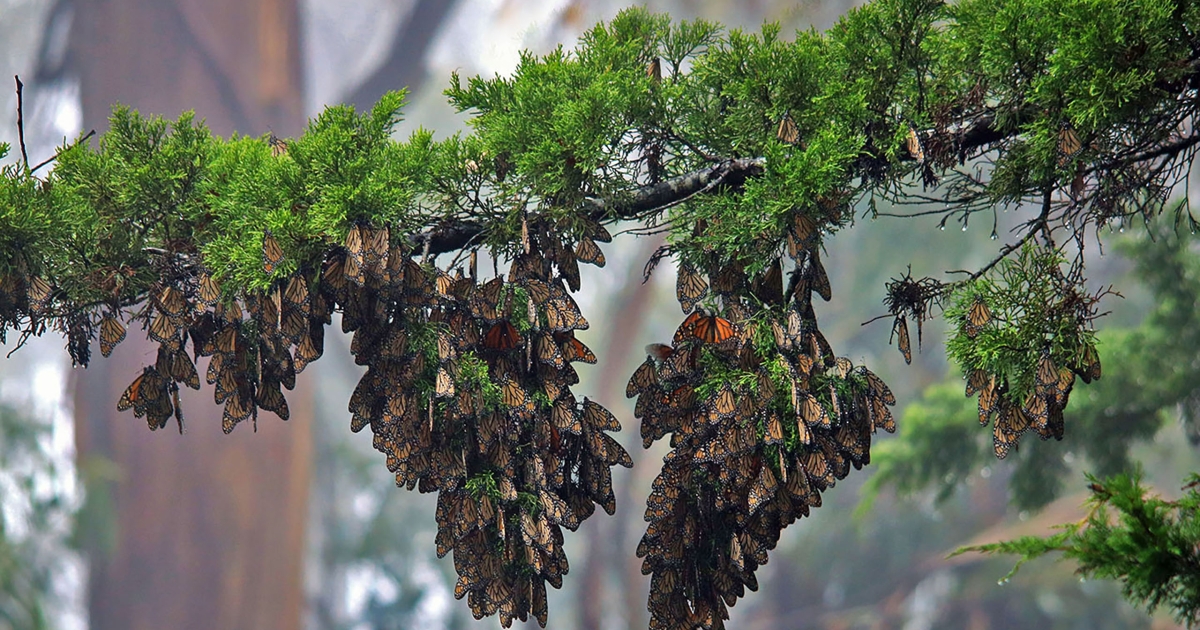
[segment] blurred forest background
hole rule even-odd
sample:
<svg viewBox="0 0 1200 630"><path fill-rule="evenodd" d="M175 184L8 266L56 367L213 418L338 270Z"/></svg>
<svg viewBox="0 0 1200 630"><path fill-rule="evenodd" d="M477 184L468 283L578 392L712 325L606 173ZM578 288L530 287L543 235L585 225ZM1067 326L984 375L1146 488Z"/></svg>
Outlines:
<svg viewBox="0 0 1200 630"><path fill-rule="evenodd" d="M475 620L453 594L451 561L434 556L434 497L397 489L366 434L350 434L346 402L360 373L348 353L348 338L331 336L325 358L308 370L290 399L294 418L287 424L266 416L260 430L224 436L206 391L185 402L191 421L186 435L147 431L140 421L113 410L121 389L151 350L132 336L111 358L72 372L60 337L34 339L0 366L0 628L126 629L157 628L447 629L498 626L496 619ZM732 611L731 629L970 628L1171 628L1168 617L1150 617L1125 605L1115 584L1081 581L1067 564L1039 560L1002 585L1009 561L945 555L958 546L1046 532L1083 515L1084 471L1142 461L1150 482L1168 497L1198 461L1184 424L1200 406L1189 385L1179 385L1132 412L1144 419L1130 460L1079 450L1085 424L1069 423L1065 442L1028 445L1036 454L1001 462L980 457L935 458L936 453L986 453L990 432L978 428L956 370L946 365L940 319L924 326L924 347L909 367L888 343L889 325L860 323L882 313L883 284L910 264L914 276L979 266L995 253L990 226L939 226L936 218L862 220L826 242L834 300L817 308L826 333L838 352L870 366L890 384L903 408L900 425L937 426L932 443L879 448L906 494L898 496L872 465L828 493L825 507L788 529L760 577L763 588ZM452 112L441 93L454 69L464 76L511 72L523 48L543 54L617 13L627 2L582 0L0 0L0 79L18 74L25 81L25 139L34 164L86 129L104 130L110 106L119 102L171 118L191 108L218 134L292 136L326 104L370 105L389 88L412 87L401 135L423 125L441 135L466 131L466 117ZM665 264L643 285L641 268L660 241L625 236L611 245L605 270L586 269L579 304L594 326L578 336L600 354L600 366L581 370L581 390L618 414L635 468L614 471L619 513L590 520L566 542L572 568L561 591L550 593L550 628L601 630L645 629L647 581L633 552L643 530L644 502L666 446L641 450L631 406L620 393L648 343L667 340L682 317L673 298L674 272ZM1176 246L1167 264L1131 232L1104 234L1105 252L1089 261L1093 282L1124 294L1107 302L1103 326L1159 339L1192 320L1200 267L1191 241ZM852 1L656 0L646 6L679 19L704 18L755 31L764 21L780 21L788 31L829 28ZM0 81L0 141L16 142L16 93ZM1014 460L1051 467L1053 474L1027 475L1013 498ZM1107 376L1087 391L1108 387L1124 346L1101 346ZM1200 340L1175 348L1193 363ZM1150 376L1131 373L1110 384L1139 383ZM863 508L864 482L881 491ZM1092 410L1106 398L1092 393Z"/></svg>

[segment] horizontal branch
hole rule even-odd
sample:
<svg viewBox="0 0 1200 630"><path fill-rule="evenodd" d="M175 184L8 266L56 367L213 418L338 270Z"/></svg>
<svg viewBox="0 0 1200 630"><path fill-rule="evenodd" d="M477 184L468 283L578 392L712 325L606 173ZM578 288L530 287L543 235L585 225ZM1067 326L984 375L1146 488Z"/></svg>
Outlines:
<svg viewBox="0 0 1200 630"><path fill-rule="evenodd" d="M766 159L758 157L746 157L726 160L668 180L635 189L627 198L616 201L608 201L598 198L586 198L584 205L591 208L590 215L593 220L601 222L620 220L638 219L684 201L691 197L719 187L740 188L748 178L762 174ZM423 245L428 239L429 253L434 255L459 250L478 240L484 229L478 222L461 222L432 230L417 237L414 242Z"/></svg>

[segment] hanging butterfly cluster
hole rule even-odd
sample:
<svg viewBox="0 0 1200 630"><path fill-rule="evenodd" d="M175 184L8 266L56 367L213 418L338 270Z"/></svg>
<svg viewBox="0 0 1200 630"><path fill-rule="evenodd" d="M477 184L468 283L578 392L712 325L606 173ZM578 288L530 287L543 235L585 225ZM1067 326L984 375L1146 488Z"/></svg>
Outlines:
<svg viewBox="0 0 1200 630"><path fill-rule="evenodd" d="M1063 440L1065 425L1063 414L1077 374L1088 384L1102 376L1101 365L1094 344L1084 343L1080 354L1063 362L1068 365L1059 365L1054 359L1049 345L1044 347L1031 372L1032 376L1016 384L1005 375L978 368L970 370L967 376L965 395L969 397L978 394L979 423L985 427L992 421L994 455L1002 460L1018 445L1020 436L1031 429L1043 440ZM960 326L964 335L972 340L996 325L995 319L983 296L976 294L961 317ZM1089 297L1078 301L1077 310L1082 309L1084 317L1078 320L1081 324L1094 316L1093 304L1097 298Z"/></svg>
<svg viewBox="0 0 1200 630"><path fill-rule="evenodd" d="M32 322L43 322L51 315L50 310L53 292L50 283L29 271L27 265L21 264L16 270L0 275L0 343L5 341L6 332L9 328L20 329L20 322L27 317ZM30 327L32 331L40 332L40 328L36 323ZM83 360L78 362L86 364L86 344L85 344ZM86 333L90 334L90 322L88 322ZM75 348L72 344L72 356L75 357ZM16 262L23 263L22 259L18 257Z"/></svg>
<svg viewBox="0 0 1200 630"><path fill-rule="evenodd" d="M675 333L672 344L648 347L651 356L636 370L627 387L627 396L638 396L635 411L646 447L669 433L671 447L646 505L647 530L637 549L644 573L653 574L649 602L652 629L722 628L728 610L747 589L757 590L756 570L777 542L782 529L821 504L821 492L868 462L871 437L877 428L894 432L893 394L876 374L835 355L817 326L811 294L830 299L830 285L818 253L816 226L811 219L798 213L788 236L788 252L793 263L788 291L784 293L781 258L752 279L737 264L699 270L683 262L679 267L677 294L684 312L690 313ZM697 306L705 300L714 310Z"/></svg>
<svg viewBox="0 0 1200 630"><path fill-rule="evenodd" d="M572 362L596 363L596 357L574 334L589 326L569 292L580 289L579 261L603 266L604 257L596 242L612 240L600 224L590 224L568 244L556 235L570 230L535 222L531 236L528 222L523 229L523 252L514 259L508 277L478 283L473 255L470 275L440 271L414 260L403 239L393 238L387 228L356 223L341 246L334 246L324 257L319 274L297 273L278 279L269 291L223 295L215 280L198 265L163 265L157 287L135 320L145 320L149 337L160 344L155 364L144 368L123 394L117 407L145 418L152 429L163 428L173 415L183 431L179 386L201 387L195 360L211 356L206 375L224 409L223 428L227 433L262 409L288 420L289 410L281 388L293 389L297 374L323 354L325 328L338 308L357 363L368 368L348 402L353 432L371 426L374 447L382 452L399 485L438 493L438 555L453 552L459 579L454 594L466 598L476 618L498 613L504 627L533 616L544 626L547 620L546 583L558 588L568 568L562 528L574 530L601 505L610 515L616 511L610 467L633 465L629 455L609 433L621 429L614 415L592 400L578 401L569 389L579 381ZM114 307L98 324L101 352L107 357L127 335ZM53 291L30 278L28 297L14 307L15 316L48 312ZM284 253L269 230L263 234L262 267L270 275L283 264ZM96 327L85 317L81 345L85 350Z"/></svg>
<svg viewBox="0 0 1200 630"><path fill-rule="evenodd" d="M281 388L294 389L297 373L322 354L324 326L330 322L331 304L317 296L310 296L308 281L300 272L278 279L270 290L225 298L214 279L204 270L193 273L167 265L158 287L136 318L146 322L148 337L159 344L156 361L135 378L117 403L120 411L132 409L137 417L145 417L151 430L165 427L172 415L182 433L184 418L179 398L180 384L199 390L200 384L195 362L201 357L210 357L205 380L214 386L214 401L224 407L222 427L227 434L248 418L256 424L259 410L270 411L286 421L291 414ZM102 354L107 357L127 333L114 311L101 317L99 341ZM282 262L283 253L269 230L263 236L263 267L269 274ZM191 356L185 347L189 338L193 344Z"/></svg>
<svg viewBox="0 0 1200 630"><path fill-rule="evenodd" d="M534 616L543 627L547 620L546 583L558 588L568 568L562 528L574 530L601 505L610 515L616 510L609 467L633 465L628 453L607 433L621 429L615 417L595 401L576 399L569 388L579 381L572 362L595 363L595 355L574 336L589 325L566 289L579 287L578 260L603 264L603 257L592 236L581 236L575 249L567 246L549 229L525 230L525 251L514 259L507 280L498 277L479 285L473 263L470 275L431 270L388 245L387 230L363 227L352 230L344 254L330 259L322 275L322 291L344 310L343 330L354 333L351 348L358 364L368 367L349 401L352 431L371 426L374 447L385 454L398 485L437 493L437 555L453 552L458 579L454 595L465 597L476 618L497 613L503 626ZM605 242L611 237L597 224L591 232Z"/></svg>

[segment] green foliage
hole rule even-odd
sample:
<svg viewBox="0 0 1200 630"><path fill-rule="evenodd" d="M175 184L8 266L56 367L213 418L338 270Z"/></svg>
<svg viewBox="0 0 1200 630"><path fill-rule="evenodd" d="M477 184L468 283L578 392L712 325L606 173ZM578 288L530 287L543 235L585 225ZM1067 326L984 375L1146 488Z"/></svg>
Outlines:
<svg viewBox="0 0 1200 630"><path fill-rule="evenodd" d="M965 375L978 369L1007 381L1009 394L1015 400L1023 400L1035 388L1037 367L1043 351L1048 352L1055 365L1080 369L1087 348L1095 345L1094 333L1084 326L1091 324L1088 298L1078 295L1066 280L1061 268L1065 263L1063 256L1054 250L1026 243L1015 258L1002 260L995 274L958 287L944 313L954 333L947 343L947 353L962 369ZM991 311L992 322L973 335L969 332L968 316L977 299Z"/></svg>
<svg viewBox="0 0 1200 630"><path fill-rule="evenodd" d="M1191 475L1183 498L1171 502L1151 493L1141 482L1140 473L1118 475L1101 481L1090 474L1092 496L1088 499L1089 513L1081 522L1061 526L1059 533L1046 537L1027 536L1012 541L961 548L954 555L969 552L1018 555L1022 558L1005 579L1009 579L1026 561L1056 552L1078 564L1077 572L1087 578L1113 579L1121 582L1123 597L1151 612L1163 607L1168 609L1179 623L1190 626L1200 621L1200 522L1196 515L1200 507L1199 476Z"/></svg>

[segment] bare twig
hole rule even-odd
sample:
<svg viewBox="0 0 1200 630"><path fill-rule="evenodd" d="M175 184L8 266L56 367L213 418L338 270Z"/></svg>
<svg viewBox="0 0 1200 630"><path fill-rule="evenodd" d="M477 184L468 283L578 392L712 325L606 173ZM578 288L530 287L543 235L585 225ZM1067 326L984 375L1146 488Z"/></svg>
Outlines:
<svg viewBox="0 0 1200 630"><path fill-rule="evenodd" d="M57 159L61 154L87 141L97 133L93 128L87 134L71 145L57 152L52 156L41 162L33 167L29 172L33 173Z"/></svg>
<svg viewBox="0 0 1200 630"><path fill-rule="evenodd" d="M24 133L23 116L23 84L18 75L14 75L16 84L17 104L17 124L19 140L19 144L23 163L28 170L29 165Z"/></svg>

